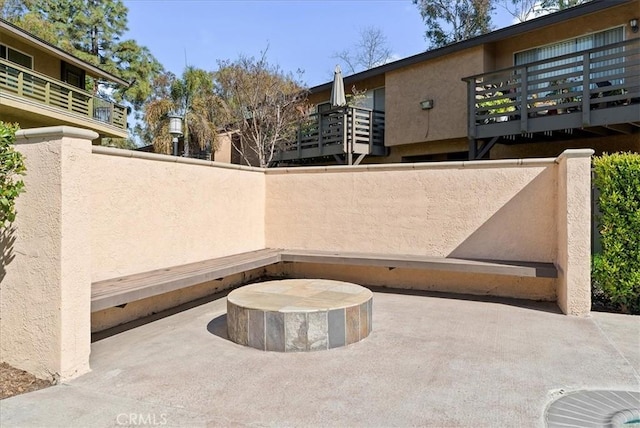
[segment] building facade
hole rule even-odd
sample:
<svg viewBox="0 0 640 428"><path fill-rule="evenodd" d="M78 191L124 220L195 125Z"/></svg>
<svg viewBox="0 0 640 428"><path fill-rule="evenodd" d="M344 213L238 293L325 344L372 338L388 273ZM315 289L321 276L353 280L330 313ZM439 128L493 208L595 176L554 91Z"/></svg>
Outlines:
<svg viewBox="0 0 640 428"><path fill-rule="evenodd" d="M283 164L348 163L349 156L355 162L408 162L557 156L567 148L593 148L597 153L620 151L640 151L640 32L630 24L640 16L640 0L595 0L585 4L348 76L344 80L346 90L365 91L358 104L359 114L346 107L332 109L329 103L332 81L312 88L308 99L315 106L316 131L311 142L305 135L288 145L281 159ZM355 117L367 112L383 119L377 123ZM361 146L355 146L348 141L352 134ZM336 134L342 135L342 140L324 138Z"/></svg>
<svg viewBox="0 0 640 428"><path fill-rule="evenodd" d="M0 120L7 122L17 122L21 128L29 128L60 125L74 126L93 130L102 137L127 138L127 108L99 97L86 89L85 83L87 78L93 78L121 85L129 85L125 81L52 45L37 37L0 18Z"/></svg>

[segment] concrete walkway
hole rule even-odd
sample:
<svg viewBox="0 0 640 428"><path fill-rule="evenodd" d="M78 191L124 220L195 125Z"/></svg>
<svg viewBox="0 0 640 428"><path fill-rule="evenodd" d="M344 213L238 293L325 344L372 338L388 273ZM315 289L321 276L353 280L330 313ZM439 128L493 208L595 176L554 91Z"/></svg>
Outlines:
<svg viewBox="0 0 640 428"><path fill-rule="evenodd" d="M640 390L640 317L597 313L588 318L562 316L553 304L468 298L441 295L375 292L373 308L373 333L363 341L343 348L307 353L273 353L235 345L226 338L225 297L220 297L203 304L95 342L92 348L92 372L69 383L0 401L0 425L4 427L221 426L475 426L544 426L544 411L551 401L569 392L583 389Z"/></svg>

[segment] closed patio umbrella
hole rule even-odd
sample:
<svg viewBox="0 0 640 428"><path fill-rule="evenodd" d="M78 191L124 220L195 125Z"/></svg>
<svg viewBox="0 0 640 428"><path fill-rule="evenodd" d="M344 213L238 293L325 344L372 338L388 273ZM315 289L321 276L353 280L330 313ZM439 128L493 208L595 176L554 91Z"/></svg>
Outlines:
<svg viewBox="0 0 640 428"><path fill-rule="evenodd" d="M344 85L341 69L339 65L336 65L334 72L334 79L331 92L331 97L330 101L332 107L338 107L346 105L346 100L345 96Z"/></svg>

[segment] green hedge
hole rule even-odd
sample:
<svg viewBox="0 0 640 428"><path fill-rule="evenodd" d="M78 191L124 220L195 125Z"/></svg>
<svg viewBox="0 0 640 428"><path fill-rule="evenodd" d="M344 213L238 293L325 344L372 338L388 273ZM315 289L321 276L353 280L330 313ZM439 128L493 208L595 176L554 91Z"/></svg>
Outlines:
<svg viewBox="0 0 640 428"><path fill-rule="evenodd" d="M0 121L0 230L2 230L15 220L15 200L20 193L24 191L24 184L22 180L18 180L19 175L23 175L25 171L25 167L22 155L14 149L13 144L15 141L15 134L17 126Z"/></svg>
<svg viewBox="0 0 640 428"><path fill-rule="evenodd" d="M600 293L618 309L628 313L640 314L640 154L624 153L617 153L593 158L594 174L594 183L600 192L599 207L601 214L598 219L602 245L602 253L594 255L592 267L592 283L595 294Z"/></svg>

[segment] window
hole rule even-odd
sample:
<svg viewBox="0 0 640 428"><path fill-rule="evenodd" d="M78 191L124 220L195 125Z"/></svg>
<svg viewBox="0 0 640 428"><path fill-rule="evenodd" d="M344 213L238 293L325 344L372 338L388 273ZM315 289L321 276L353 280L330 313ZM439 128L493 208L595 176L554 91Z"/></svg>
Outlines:
<svg viewBox="0 0 640 428"><path fill-rule="evenodd" d="M536 48L521 52L515 53L515 65L519 65L552 58L558 56L569 54L592 48L601 47L610 44L622 41L624 36L623 27L619 27L613 29L576 38L549 45Z"/></svg>
<svg viewBox="0 0 640 428"><path fill-rule="evenodd" d="M362 94L362 96L355 104L356 106L370 109L385 112L385 88L381 87L374 90L368 90ZM324 102L316 105L316 112L321 113L325 112L333 108L329 102Z"/></svg>
<svg viewBox="0 0 640 428"><path fill-rule="evenodd" d="M63 81L73 86L83 89L85 89L85 71L79 68L62 61L61 65L61 69L62 81Z"/></svg>
<svg viewBox="0 0 640 428"><path fill-rule="evenodd" d="M385 111L385 88L381 87L374 90L368 90L364 93L362 98L358 100L357 105L360 107L381 111Z"/></svg>
<svg viewBox="0 0 640 428"><path fill-rule="evenodd" d="M322 113L332 109L331 103L327 102L326 103L322 103L317 105L317 111L318 113Z"/></svg>
<svg viewBox="0 0 640 428"><path fill-rule="evenodd" d="M601 47L623 41L624 35L624 27L618 27L612 29L536 48L516 53L514 57L514 61L516 66L549 59L559 56L571 54L590 49ZM569 73L582 71L582 67L576 57L547 62L528 68L529 72L535 76L533 80L549 80L556 76L561 76ZM597 61L597 57L614 54L622 51L622 46L608 50L598 52L597 56L591 57L591 69L594 70L623 62L621 58ZM609 69L604 71L591 73L591 79L615 75L620 73L622 69ZM543 69L554 68L554 70L544 73ZM535 85L531 87L538 89L540 85ZM615 84L620 82L610 82Z"/></svg>
<svg viewBox="0 0 640 428"><path fill-rule="evenodd" d="M22 66L26 68L33 69L33 58L30 56L5 45L0 45L0 59L4 59L10 61L14 63Z"/></svg>
<svg viewBox="0 0 640 428"><path fill-rule="evenodd" d="M383 111L385 111L385 88L383 87L374 90L374 104L373 106L374 110Z"/></svg>

